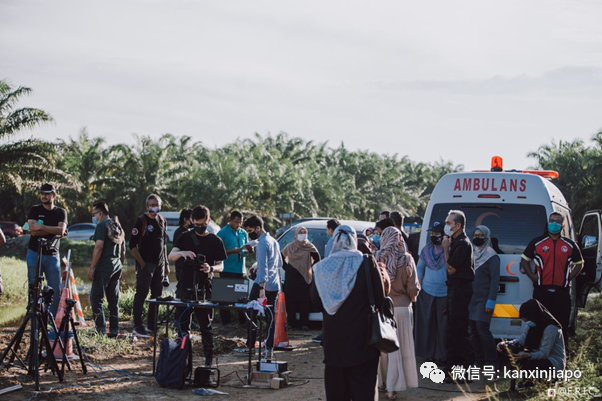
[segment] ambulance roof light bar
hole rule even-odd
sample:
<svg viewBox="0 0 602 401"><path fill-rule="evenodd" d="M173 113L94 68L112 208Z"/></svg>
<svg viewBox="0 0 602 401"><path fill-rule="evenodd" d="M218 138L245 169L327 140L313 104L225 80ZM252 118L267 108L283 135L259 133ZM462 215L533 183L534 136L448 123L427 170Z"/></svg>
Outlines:
<svg viewBox="0 0 602 401"><path fill-rule="evenodd" d="M493 156L491 162L491 172L500 172L504 171L503 168L503 161L502 157L498 156Z"/></svg>
<svg viewBox="0 0 602 401"><path fill-rule="evenodd" d="M514 170L506 170L506 172L519 173L523 173L537 175L550 180L559 178L559 173L555 171L549 170ZM504 172L503 165L503 161L502 157L498 156L493 156L491 163L491 170L473 170L473 172Z"/></svg>

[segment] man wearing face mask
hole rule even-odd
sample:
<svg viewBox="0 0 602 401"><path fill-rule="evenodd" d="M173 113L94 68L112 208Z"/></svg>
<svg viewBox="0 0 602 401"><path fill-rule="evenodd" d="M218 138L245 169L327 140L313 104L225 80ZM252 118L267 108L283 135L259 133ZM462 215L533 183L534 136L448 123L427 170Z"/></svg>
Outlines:
<svg viewBox="0 0 602 401"><path fill-rule="evenodd" d="M243 224L251 240L259 240L255 249L256 255L257 265L255 269L257 275L250 294L250 299L255 300L259 298L267 298L267 304L271 305L270 309L272 313L266 312L268 335L266 343L268 358L273 350L273 345L275 329L275 325L271 324L274 311L274 305L278 294L281 288L279 271L283 264L279 243L265 231L263 220L258 216L250 216ZM247 349L254 348L257 333L256 326L252 325L251 336L247 342ZM256 323L256 316L257 312L253 311L252 316L253 323Z"/></svg>
<svg viewBox="0 0 602 401"><path fill-rule="evenodd" d="M199 301L211 299L213 272L223 272L223 261L227 259L227 255L222 239L206 230L211 219L208 207L200 205L194 208L192 212L193 229L181 235L169 255L169 260L181 265L181 278L178 282L176 293L177 298L187 301L197 299L194 293L195 275L200 292L198 295ZM214 340L212 328L213 314L213 309L198 308L193 311L199 323L203 344L206 366L211 366L212 362L214 346ZM176 313L180 335L190 332L191 310L180 308ZM203 255L205 262L200 264L191 261L198 260L198 255ZM186 259L193 263L186 263Z"/></svg>
<svg viewBox="0 0 602 401"><path fill-rule="evenodd" d="M447 271L448 321L447 344L447 364L445 370L446 374L445 383L453 383L450 373L454 366L463 366L467 368L471 362L470 357L472 349L468 333L469 323L469 314L468 307L473 293L472 284L474 277L473 247L465 232L466 217L461 210L451 210L446 218L444 230L445 236L442 242Z"/></svg>
<svg viewBox="0 0 602 401"><path fill-rule="evenodd" d="M143 337L149 337L152 331L156 331L155 312L156 305L150 305L148 313L148 331L144 326L142 316L145 300L150 290L152 299L162 295L162 281L169 272L166 244L166 220L158 213L161 209L161 200L158 195L152 194L146 198L146 213L138 217L131 234L129 245L132 254L136 261L136 292L133 306L134 334Z"/></svg>
<svg viewBox="0 0 602 401"><path fill-rule="evenodd" d="M568 327L570 319L571 306L570 289L572 280L580 273L583 266L583 259L580 251L576 244L570 239L561 235L563 229L565 225L564 218L560 213L554 212L550 215L546 234L532 240L523 253L521 263L521 269L532 281L534 286L533 298L538 300L556 319L561 324L565 343L568 339ZM531 261L535 267L535 273L531 268Z"/></svg>

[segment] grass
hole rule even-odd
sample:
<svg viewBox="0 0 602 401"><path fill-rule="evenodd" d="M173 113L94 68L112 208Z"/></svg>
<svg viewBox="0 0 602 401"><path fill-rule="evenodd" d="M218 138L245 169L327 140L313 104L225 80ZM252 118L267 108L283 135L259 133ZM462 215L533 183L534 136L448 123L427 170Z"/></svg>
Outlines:
<svg viewBox="0 0 602 401"><path fill-rule="evenodd" d="M0 270L2 274L4 292L0 299L0 305L9 305L27 302L28 292L27 266L25 261L12 257L0 257Z"/></svg>

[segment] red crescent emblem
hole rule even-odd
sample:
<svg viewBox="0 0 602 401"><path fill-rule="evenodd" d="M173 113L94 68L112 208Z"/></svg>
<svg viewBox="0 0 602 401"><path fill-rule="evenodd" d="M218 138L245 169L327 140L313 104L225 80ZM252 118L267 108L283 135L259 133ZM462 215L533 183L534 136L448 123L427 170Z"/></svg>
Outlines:
<svg viewBox="0 0 602 401"><path fill-rule="evenodd" d="M506 269L507 273L513 276L517 275L515 274L517 273L512 273L510 269L510 267L512 264L516 264L518 262L513 261L513 262L508 263L506 267Z"/></svg>

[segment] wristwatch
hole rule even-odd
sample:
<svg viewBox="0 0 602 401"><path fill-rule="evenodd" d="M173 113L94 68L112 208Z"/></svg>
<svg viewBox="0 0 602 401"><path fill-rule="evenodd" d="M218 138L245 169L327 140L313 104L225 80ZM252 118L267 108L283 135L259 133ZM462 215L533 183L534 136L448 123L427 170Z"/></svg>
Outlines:
<svg viewBox="0 0 602 401"><path fill-rule="evenodd" d="M265 288L262 286L260 286L259 289L262 290Z"/></svg>
<svg viewBox="0 0 602 401"><path fill-rule="evenodd" d="M211 274L214 270L214 267L212 266L210 266L210 272Z"/></svg>

